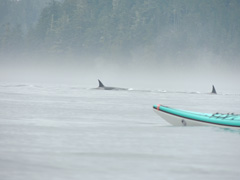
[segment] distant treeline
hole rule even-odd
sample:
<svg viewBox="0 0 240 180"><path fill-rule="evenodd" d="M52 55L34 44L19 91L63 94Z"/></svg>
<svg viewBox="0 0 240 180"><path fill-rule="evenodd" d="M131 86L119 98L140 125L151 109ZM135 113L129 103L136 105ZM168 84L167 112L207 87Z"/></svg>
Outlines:
<svg viewBox="0 0 240 180"><path fill-rule="evenodd" d="M240 0L64 0L60 1L48 0L0 0L0 54L4 55L15 54L75 55L107 56L131 56L135 53L139 52L151 55L153 57L161 57L171 55L178 55L183 53L200 49L210 51L221 56L239 56L240 52Z"/></svg>

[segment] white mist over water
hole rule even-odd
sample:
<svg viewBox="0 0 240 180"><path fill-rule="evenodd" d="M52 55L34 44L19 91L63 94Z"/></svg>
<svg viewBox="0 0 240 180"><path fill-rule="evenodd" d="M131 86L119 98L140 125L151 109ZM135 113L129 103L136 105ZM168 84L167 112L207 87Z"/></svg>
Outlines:
<svg viewBox="0 0 240 180"><path fill-rule="evenodd" d="M207 53L191 54L190 52L189 57L172 57L161 59L161 57L154 59L149 59L146 57L135 57L132 59L120 59L88 58L58 58L32 59L28 58L24 59L15 59L7 60L0 66L0 82L11 83L11 82L24 83L69 84L75 86L87 87L91 88L99 86L98 85L97 79L100 79L105 85L128 88L139 89L153 89L173 91L204 92L211 92L212 85L215 85L217 92L226 93L239 93L240 91L239 79L240 75L239 69L240 65L238 61L230 59L225 59L212 54Z"/></svg>

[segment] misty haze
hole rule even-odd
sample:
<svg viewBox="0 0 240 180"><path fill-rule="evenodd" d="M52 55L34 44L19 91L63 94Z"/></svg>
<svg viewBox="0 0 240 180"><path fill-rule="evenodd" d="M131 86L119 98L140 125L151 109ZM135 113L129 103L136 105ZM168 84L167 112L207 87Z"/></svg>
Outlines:
<svg viewBox="0 0 240 180"><path fill-rule="evenodd" d="M239 139L240 131L207 127L173 127L155 114L152 109L153 105L158 104L200 112L212 113L219 112L240 114L240 0L234 0L75 0L0 0L0 176L2 180L49 179L73 180L78 179L132 179L229 179L234 180L239 178ZM210 94L214 84L217 94ZM99 80L106 86L99 89Z"/></svg>

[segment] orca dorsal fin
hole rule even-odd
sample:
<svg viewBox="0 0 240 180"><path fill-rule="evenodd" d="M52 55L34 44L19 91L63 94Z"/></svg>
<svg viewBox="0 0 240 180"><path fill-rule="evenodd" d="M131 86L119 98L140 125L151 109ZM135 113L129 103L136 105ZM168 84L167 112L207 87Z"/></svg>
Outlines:
<svg viewBox="0 0 240 180"><path fill-rule="evenodd" d="M99 85L99 87L104 87L103 83L98 79Z"/></svg>
<svg viewBox="0 0 240 180"><path fill-rule="evenodd" d="M218 94L217 93L215 89L214 85L212 85L212 92L210 93L214 94Z"/></svg>

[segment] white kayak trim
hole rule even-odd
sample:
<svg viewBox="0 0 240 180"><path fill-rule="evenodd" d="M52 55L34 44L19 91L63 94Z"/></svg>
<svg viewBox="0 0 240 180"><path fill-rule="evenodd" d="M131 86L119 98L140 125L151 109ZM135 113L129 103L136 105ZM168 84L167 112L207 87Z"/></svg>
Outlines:
<svg viewBox="0 0 240 180"><path fill-rule="evenodd" d="M218 114L220 113L211 114L195 112L187 111L176 109L161 105L155 105L153 106L154 112L155 112L162 118L169 123L175 126L208 126L227 127L240 129L240 115L236 115L232 113L230 114Z"/></svg>

